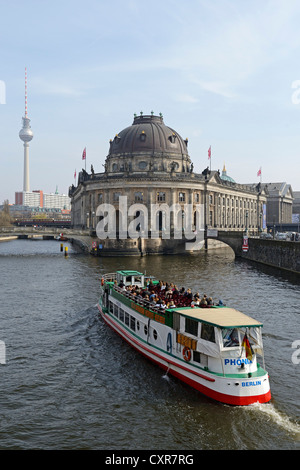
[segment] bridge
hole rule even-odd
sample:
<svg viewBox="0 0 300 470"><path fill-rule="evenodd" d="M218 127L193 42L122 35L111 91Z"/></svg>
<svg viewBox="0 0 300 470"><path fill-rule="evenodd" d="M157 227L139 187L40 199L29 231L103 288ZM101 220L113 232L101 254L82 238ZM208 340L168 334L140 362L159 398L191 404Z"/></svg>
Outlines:
<svg viewBox="0 0 300 470"><path fill-rule="evenodd" d="M64 234L62 235L72 242L75 241L80 248L85 252L91 252L92 248L92 242L93 238L89 229L78 229L64 228L64 229L57 227L40 226L36 227L32 226L27 227L21 226L10 226L8 227L0 227L0 241L6 241L16 239L34 239L53 240L59 237L62 232Z"/></svg>
<svg viewBox="0 0 300 470"><path fill-rule="evenodd" d="M61 233L72 242L74 242L81 247L83 251L95 254L93 247L96 243L97 247L101 241L98 239L95 230L74 228L64 228L44 226L11 226L7 227L0 227L0 241L11 239L42 239L47 240L56 239ZM220 241L224 243L232 248L236 256L240 256L244 231L208 230L206 238L209 238ZM185 239L182 240L182 245L186 243ZM136 248L140 249L139 243ZM149 239L151 238L151 234L149 234Z"/></svg>
<svg viewBox="0 0 300 470"><path fill-rule="evenodd" d="M248 251L243 251L242 247L243 243L244 231L240 231L208 229L206 233L205 240L210 239L221 241L232 249L236 258L242 258L278 268L298 274L300 273L300 242L276 240L270 239L260 239L257 232L253 232L249 233L249 238ZM185 244L187 240L154 240L153 250L145 248L144 239L130 240L131 245L124 245L123 250L120 248L125 240L111 240L112 251L101 250L99 245L107 244L107 240L103 241L96 238L96 232L89 229L73 229L69 228L63 230L63 235L67 238L84 252L99 256L115 256L130 255L141 256L145 254L159 254L185 253ZM22 238L48 239L56 239L60 234L62 229L47 227L19 227L11 226L0 228L0 241Z"/></svg>

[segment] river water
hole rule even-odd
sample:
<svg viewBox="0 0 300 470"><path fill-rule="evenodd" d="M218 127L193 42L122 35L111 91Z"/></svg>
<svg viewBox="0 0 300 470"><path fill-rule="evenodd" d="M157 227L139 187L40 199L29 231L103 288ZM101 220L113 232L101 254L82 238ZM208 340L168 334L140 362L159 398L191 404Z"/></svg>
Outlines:
<svg viewBox="0 0 300 470"><path fill-rule="evenodd" d="M235 260L230 249L218 249L192 256L158 256L138 258L96 258L79 253L69 244L67 257L60 250L60 243L55 241L14 240L0 243L0 272L1 278L0 301L0 340L5 346L5 359L0 366L1 381L0 396L0 449L34 449L165 450L244 450L248 449L271 450L295 450L300 448L300 389L299 385L300 355L292 346L294 341L300 340L300 277L281 273L276 270ZM265 365L270 375L272 398L271 403L242 407L233 407L214 402L173 378L140 356L107 327L99 317L96 303L98 298L101 275L121 268L138 269L164 280L197 290L253 316L264 323L263 336L265 351Z"/></svg>

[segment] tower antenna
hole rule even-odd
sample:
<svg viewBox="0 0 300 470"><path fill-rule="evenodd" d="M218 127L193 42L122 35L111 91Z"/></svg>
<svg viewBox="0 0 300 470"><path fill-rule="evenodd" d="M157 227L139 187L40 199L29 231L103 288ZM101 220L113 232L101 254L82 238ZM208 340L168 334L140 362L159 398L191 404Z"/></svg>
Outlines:
<svg viewBox="0 0 300 470"><path fill-rule="evenodd" d="M25 118L27 118L27 69L25 66Z"/></svg>

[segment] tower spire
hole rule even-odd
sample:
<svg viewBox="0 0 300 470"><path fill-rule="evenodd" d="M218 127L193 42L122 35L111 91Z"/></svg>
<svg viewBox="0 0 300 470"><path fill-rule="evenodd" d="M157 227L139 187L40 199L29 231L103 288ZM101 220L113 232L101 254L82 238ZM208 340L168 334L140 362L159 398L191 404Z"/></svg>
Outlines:
<svg viewBox="0 0 300 470"><path fill-rule="evenodd" d="M27 69L25 66L25 118L27 118Z"/></svg>

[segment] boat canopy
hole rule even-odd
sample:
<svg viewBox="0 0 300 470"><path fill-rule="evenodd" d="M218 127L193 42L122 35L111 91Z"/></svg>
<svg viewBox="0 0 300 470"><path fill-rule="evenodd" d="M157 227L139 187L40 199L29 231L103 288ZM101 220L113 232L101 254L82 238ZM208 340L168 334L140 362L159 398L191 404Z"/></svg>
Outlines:
<svg viewBox="0 0 300 470"><path fill-rule="evenodd" d="M231 328L254 327L262 327L263 324L252 318L235 309L227 307L221 307L201 308L195 307L193 308L177 308L172 310L180 314L212 325L221 328Z"/></svg>
<svg viewBox="0 0 300 470"><path fill-rule="evenodd" d="M125 286L132 285L136 285L140 287L144 287L144 274L140 272L131 270L120 270L122 271L117 271L117 281L121 283L122 281Z"/></svg>

